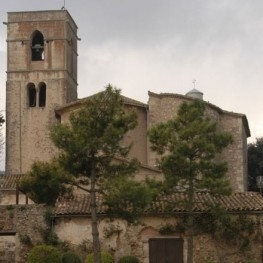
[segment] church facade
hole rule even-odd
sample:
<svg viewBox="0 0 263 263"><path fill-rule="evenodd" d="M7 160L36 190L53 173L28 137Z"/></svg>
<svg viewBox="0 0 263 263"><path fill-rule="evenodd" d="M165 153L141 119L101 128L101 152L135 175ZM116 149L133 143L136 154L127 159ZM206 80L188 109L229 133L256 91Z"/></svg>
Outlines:
<svg viewBox="0 0 263 263"><path fill-rule="evenodd" d="M6 174L24 174L29 170L32 163L36 160L48 161L58 153L48 136L50 127L60 121L66 122L71 111L81 106L84 99L80 100L77 97L77 44L78 40L76 23L65 9L57 11L15 12L8 13L7 38L8 59L7 68L6 101ZM125 140L132 141L134 145L129 157L137 157L143 165L154 168L156 163L156 155L151 151L147 138L147 130L156 124L176 116L177 109L183 101L189 101L199 93L190 93L186 95L164 93L159 95L149 91L149 99L147 104L123 96L125 107L135 109L138 114L138 126L127 134ZM232 133L235 142L226 149L220 157L226 159L229 165L229 176L235 191L245 191L247 187L247 139L250 135L248 123L245 115L226 111L207 102L207 114L217 121L220 129Z"/></svg>
<svg viewBox="0 0 263 263"><path fill-rule="evenodd" d="M1 202L3 211L8 212L3 205L24 204L29 202L16 195L17 181L27 172L34 161L50 161L58 152L52 143L49 136L49 128L57 123L67 123L72 112L82 107L86 99L78 99L77 92L77 45L78 41L77 26L67 10L50 11L14 12L8 13L7 34L7 49L6 118L6 179L1 187L3 194L6 189L5 202ZM173 211L163 211L165 197L146 212L140 223L131 226L125 220L118 220L114 222L106 217L102 204L98 204L101 212L99 216L99 229L103 244L103 248L110 250L116 259L128 254L135 254L143 263L158 262L165 257L170 257L169 262L186 262L187 248L187 235L176 231L165 234L161 231L164 227L172 224L186 211L176 208L176 201L181 193L174 193L175 207ZM263 200L259 194L246 192L247 188L247 138L251 135L246 115L227 111L206 101L206 114L218 123L218 130L229 132L233 135L233 143L226 148L217 158L228 162L228 175L235 193L230 196L216 201L226 206L229 213L237 216L243 214L258 218L258 222L262 222ZM151 151L149 142L147 138L147 131L156 124L174 118L182 102L189 102L196 98L202 99L202 94L195 89L185 95L166 93L159 94L150 92L147 104L142 102L123 96L124 107L128 110L135 110L138 116L138 126L126 134L124 141L133 143L129 158L137 158L141 164L140 170L135 178L140 180L146 177L160 178L162 174L156 165L156 154ZM92 241L91 234L90 208L89 195L74 195L71 200L63 199L58 200L54 209L54 230L61 240L77 245ZM19 234L27 235L34 244L40 242L36 238L36 234L32 225L37 224L36 218L43 221L41 207L41 215L37 212L41 206L32 204L22 208L18 205L12 218L5 217L7 227L0 230L0 257L4 250L2 244L13 244L13 262L24 262L26 250L19 239ZM197 240L194 250L196 263L216 258L217 247L207 235L196 236ZM202 193L195 196L201 205L197 208L196 213L210 212L201 204L212 200L210 194ZM105 237L105 232L116 228L118 230ZM1 241L5 236L9 237L12 233L12 241ZM230 262L240 262L240 254ZM260 259L260 251L251 251ZM232 252L230 248L224 247L222 251ZM252 249L257 250L256 244Z"/></svg>

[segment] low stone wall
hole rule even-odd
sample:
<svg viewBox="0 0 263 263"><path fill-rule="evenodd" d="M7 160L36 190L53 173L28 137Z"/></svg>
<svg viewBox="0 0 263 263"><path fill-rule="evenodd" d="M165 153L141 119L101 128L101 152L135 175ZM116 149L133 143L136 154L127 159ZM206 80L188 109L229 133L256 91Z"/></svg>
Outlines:
<svg viewBox="0 0 263 263"><path fill-rule="evenodd" d="M103 249L111 252L114 256L116 263L121 256L130 255L134 255L138 257L141 263L149 263L150 248L149 244L151 239L183 239L183 254L184 262L186 262L187 250L187 236L172 229L169 230L169 226L176 225L176 219L167 217L149 217L142 219L135 224L129 224L123 220L112 220L99 218L99 226L100 238ZM259 222L258 229L259 227L258 236L251 239L251 244L247 251L241 251L234 246L230 246L223 241L218 242L212 239L211 235L205 234L199 234L194 237L194 262L197 263L247 263L251 259L258 263L262 261L262 254L263 248L262 239L263 227L262 216L252 216ZM87 217L61 217L55 219L55 224L54 229L60 240L65 241L76 246L84 243L89 245L91 250L92 239L91 230L91 220ZM166 230L162 232L161 229Z"/></svg>
<svg viewBox="0 0 263 263"><path fill-rule="evenodd" d="M0 206L0 263L25 263L29 249L33 244L37 244L42 242L42 238L40 232L41 229L45 229L46 227L43 216L46 210L45 206L41 205L10 205L8 206Z"/></svg>
<svg viewBox="0 0 263 263"><path fill-rule="evenodd" d="M187 236L170 227L176 224L176 217L147 217L142 219L135 224L129 224L123 220L112 220L105 218L99 218L99 229L102 248L111 252L117 262L119 258L125 255L134 255L138 257L141 263L149 263L150 248L149 244L151 239L180 239L183 243L182 251L184 260L186 263L187 247ZM29 250L33 245L43 243L41 232L47 228L44 218L47 208L43 205L12 205L10 206L0 206L0 263L25 263ZM262 262L263 242L262 244L263 224L263 215L254 215L253 217L257 223L258 233L254 236L248 251L238 251L235 247L231 247L224 243L213 240L210 235L202 234L194 236L194 263L206 263L210 262L221 263L247 263L249 259L255 259L257 263ZM61 241L65 241L77 247L84 243L89 245L91 250L92 239L91 230L91 221L89 217L60 217L54 219L54 230Z"/></svg>

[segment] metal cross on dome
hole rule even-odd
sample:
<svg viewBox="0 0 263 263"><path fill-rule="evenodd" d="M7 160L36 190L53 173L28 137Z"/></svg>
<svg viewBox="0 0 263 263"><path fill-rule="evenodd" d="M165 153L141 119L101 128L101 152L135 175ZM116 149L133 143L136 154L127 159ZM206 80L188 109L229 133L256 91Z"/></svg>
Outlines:
<svg viewBox="0 0 263 263"><path fill-rule="evenodd" d="M195 89L196 83L196 79L193 79L192 82L194 86Z"/></svg>
<svg viewBox="0 0 263 263"><path fill-rule="evenodd" d="M66 8L66 0L64 0L64 3L62 7L61 6L61 10L67 9Z"/></svg>

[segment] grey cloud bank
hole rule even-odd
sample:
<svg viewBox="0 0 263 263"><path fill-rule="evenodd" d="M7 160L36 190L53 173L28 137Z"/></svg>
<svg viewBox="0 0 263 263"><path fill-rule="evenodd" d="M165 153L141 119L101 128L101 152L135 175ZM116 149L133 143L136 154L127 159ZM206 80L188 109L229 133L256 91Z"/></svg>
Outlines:
<svg viewBox="0 0 263 263"><path fill-rule="evenodd" d="M170 0L124 0L65 0L66 7L79 27L79 36L81 40L79 44L79 97L87 96L102 89L109 83L121 88L124 95L146 102L148 89L155 92L170 92L184 94L192 88L192 79L197 79L196 87L204 93L204 99L226 110L247 114L252 135L251 140L263 136L263 91L261 87L263 82L263 38L261 33L263 29L263 2L255 0L190 0L186 1ZM14 11L43 10L59 9L65 4L63 0L56 0L40 2L29 0L0 1L0 110L4 109L5 100L6 60L6 27L1 23L6 20L6 13Z"/></svg>

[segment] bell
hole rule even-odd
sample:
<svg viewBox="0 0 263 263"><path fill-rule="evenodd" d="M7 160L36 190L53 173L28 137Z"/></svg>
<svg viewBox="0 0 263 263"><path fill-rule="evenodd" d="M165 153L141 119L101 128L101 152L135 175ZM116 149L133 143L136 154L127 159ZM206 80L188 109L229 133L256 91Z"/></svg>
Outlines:
<svg viewBox="0 0 263 263"><path fill-rule="evenodd" d="M36 51L37 53L41 51L43 48L41 45L42 44L36 44L31 48L35 49L35 53Z"/></svg>

